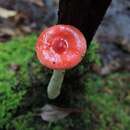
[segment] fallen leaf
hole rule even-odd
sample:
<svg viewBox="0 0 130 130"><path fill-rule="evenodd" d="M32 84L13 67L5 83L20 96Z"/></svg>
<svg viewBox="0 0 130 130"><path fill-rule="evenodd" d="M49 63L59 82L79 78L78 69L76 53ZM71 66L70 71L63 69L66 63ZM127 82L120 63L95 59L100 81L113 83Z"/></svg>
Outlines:
<svg viewBox="0 0 130 130"><path fill-rule="evenodd" d="M15 72L18 72L20 69L20 65L18 64L11 64L10 67L11 70Z"/></svg>
<svg viewBox="0 0 130 130"><path fill-rule="evenodd" d="M37 5L37 6L44 7L44 5L43 0L26 0L24 1L30 2Z"/></svg>
<svg viewBox="0 0 130 130"><path fill-rule="evenodd" d="M128 95L125 99L126 102L129 103L130 103L130 95Z"/></svg>
<svg viewBox="0 0 130 130"><path fill-rule="evenodd" d="M0 34L7 34L11 36L15 36L16 34L14 28L10 27L7 26L7 27L4 26L0 28Z"/></svg>
<svg viewBox="0 0 130 130"><path fill-rule="evenodd" d="M25 26L23 25L19 27L19 30L24 33L31 33L32 30L31 30L30 26Z"/></svg>
<svg viewBox="0 0 130 130"><path fill-rule="evenodd" d="M28 14L24 13L25 12L18 11L16 15L12 18L13 20L16 25L20 25L24 23L29 17L28 18ZM13 18L14 18L15 19L13 19Z"/></svg>
<svg viewBox="0 0 130 130"><path fill-rule="evenodd" d="M51 122L55 122L68 116L69 114L74 113L79 113L84 111L82 109L68 108L63 108L52 105L46 104L48 105L46 105L41 109L42 111L40 115L43 120L46 121Z"/></svg>
<svg viewBox="0 0 130 130"><path fill-rule="evenodd" d="M12 37L10 35L6 34L0 34L0 42L2 42L2 43L10 39Z"/></svg>
<svg viewBox="0 0 130 130"><path fill-rule="evenodd" d="M57 6L59 4L59 0L54 0L54 2Z"/></svg>
<svg viewBox="0 0 130 130"><path fill-rule="evenodd" d="M112 94L113 93L111 89L107 87L105 87L101 89L100 92L107 93L108 94Z"/></svg>
<svg viewBox="0 0 130 130"><path fill-rule="evenodd" d="M10 39L11 37L16 35L16 33L14 29L14 28L7 26L7 27L3 25L4 26L0 26L0 42L4 42Z"/></svg>
<svg viewBox="0 0 130 130"><path fill-rule="evenodd" d="M120 64L120 60L116 59L118 60L110 61L112 62L102 67L95 64L94 64L91 66L93 71L97 73L102 76L104 76L110 74L110 73L118 70L122 68L122 64Z"/></svg>
<svg viewBox="0 0 130 130"><path fill-rule="evenodd" d="M17 13L16 11L12 10L8 10L4 8L0 7L0 17L5 18L7 18L15 16Z"/></svg>

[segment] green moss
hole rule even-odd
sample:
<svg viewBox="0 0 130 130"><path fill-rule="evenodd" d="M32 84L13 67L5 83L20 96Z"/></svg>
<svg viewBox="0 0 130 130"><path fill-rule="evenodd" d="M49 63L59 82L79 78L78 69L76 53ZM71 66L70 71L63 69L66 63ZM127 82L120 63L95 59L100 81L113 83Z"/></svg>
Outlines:
<svg viewBox="0 0 130 130"><path fill-rule="evenodd" d="M63 128L59 126L55 126L55 127L51 129L53 130L63 130Z"/></svg>
<svg viewBox="0 0 130 130"><path fill-rule="evenodd" d="M97 129L102 129L100 130L108 129L108 128L112 130L119 130L130 129L130 117L128 108L130 107L130 104L126 103L125 100L127 96L127 94L130 95L130 93L128 93L126 92L130 90L129 85L129 81L127 81L127 80L130 75L130 74L126 72L124 73L118 73L112 74L104 78L93 74L87 74L86 85L86 95L89 103L91 103L89 110L90 113L88 113L91 120L89 123L89 126L91 126L93 121L94 120L97 120L98 122L96 126ZM93 114L91 111L92 110L95 109ZM94 119L93 119L93 115L94 115Z"/></svg>
<svg viewBox="0 0 130 130"><path fill-rule="evenodd" d="M10 130L10 126L12 126L12 129L21 130L34 130L33 126L34 127L33 125L32 127L33 120L32 122L33 116L32 117L33 114L29 112L27 113L29 114L19 116L18 118L14 119L11 123L11 125L10 124L9 127ZM16 128L13 128L14 127Z"/></svg>
<svg viewBox="0 0 130 130"><path fill-rule="evenodd" d="M101 65L101 61L100 56L98 53L99 44L98 44L94 41L92 41L90 47L89 45L89 49L87 53L86 58L89 63L94 63L98 65Z"/></svg>
<svg viewBox="0 0 130 130"><path fill-rule="evenodd" d="M36 41L36 35L32 35L22 38L17 38L12 40L7 43L0 44L0 128L3 130L38 130L42 129L51 130L73 130L71 129L80 130L108 130L106 129L115 130L119 130L130 129L130 109L129 111L130 103L130 85L129 80L130 74L126 72L122 73L114 73L105 77L102 77L92 72L89 66L93 63L96 64L101 65L100 57L97 51L99 46L93 41L90 47L87 54L81 64L77 67L73 69L66 72L65 79L62 88L62 92L60 96L55 100L48 100L46 93L46 87L48 83L51 76L52 71L48 70L39 64L34 54L34 45ZM60 106L72 108L82 108L84 112L69 115L67 118L61 120L54 123L50 126L47 122L44 121L36 114L39 109L48 103L53 104ZM18 70L12 67L14 65L19 68Z"/></svg>
<svg viewBox="0 0 130 130"><path fill-rule="evenodd" d="M29 80L27 71L28 67L28 62L32 56L34 52L34 45L36 38L36 36L35 35L31 35L31 36L23 38L16 38L6 43L0 43L0 128L2 128L6 126L11 119L12 121L12 117L15 112L17 108L20 104L20 102L25 94L26 92L26 88L29 84ZM19 66L20 68L21 69L17 72L10 66L14 66L13 65Z"/></svg>

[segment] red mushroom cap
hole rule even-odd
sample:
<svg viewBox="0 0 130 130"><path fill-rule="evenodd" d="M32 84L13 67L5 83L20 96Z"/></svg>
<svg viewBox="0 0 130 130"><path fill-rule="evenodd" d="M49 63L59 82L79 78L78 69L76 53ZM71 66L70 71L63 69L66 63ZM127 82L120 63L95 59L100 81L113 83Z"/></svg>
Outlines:
<svg viewBox="0 0 130 130"><path fill-rule="evenodd" d="M82 33L76 28L72 26L68 25L56 25L44 30L39 37L36 44L36 50L37 56L41 63L47 67L51 69L58 69L56 70L65 69L69 69L77 65L82 59L85 54L87 46L86 41Z"/></svg>

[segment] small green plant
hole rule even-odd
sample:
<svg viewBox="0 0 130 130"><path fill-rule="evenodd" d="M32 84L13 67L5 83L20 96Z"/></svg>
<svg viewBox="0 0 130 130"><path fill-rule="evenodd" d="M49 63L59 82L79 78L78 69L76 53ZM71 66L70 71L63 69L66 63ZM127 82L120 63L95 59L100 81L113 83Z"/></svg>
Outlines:
<svg viewBox="0 0 130 130"><path fill-rule="evenodd" d="M86 56L88 62L90 63L94 63L98 65L101 65L101 61L100 56L98 52L99 48L99 44L94 41L92 41L90 47L89 45L89 49Z"/></svg>
<svg viewBox="0 0 130 130"><path fill-rule="evenodd" d="M17 130L35 130L33 127L35 126L32 126L33 122L33 114L29 112L25 115L19 116L19 117L15 119L11 122L10 126L16 129Z"/></svg>
<svg viewBox="0 0 130 130"><path fill-rule="evenodd" d="M59 126L56 126L51 129L53 130L63 130L63 127Z"/></svg>

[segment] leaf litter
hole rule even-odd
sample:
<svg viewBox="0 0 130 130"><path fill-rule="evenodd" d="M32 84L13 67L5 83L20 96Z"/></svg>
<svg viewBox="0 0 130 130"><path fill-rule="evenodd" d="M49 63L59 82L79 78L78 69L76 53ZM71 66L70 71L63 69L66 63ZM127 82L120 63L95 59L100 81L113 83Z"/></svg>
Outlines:
<svg viewBox="0 0 130 130"><path fill-rule="evenodd" d="M65 108L53 105L47 104L45 106L41 108L41 113L40 114L41 118L45 121L51 122L55 122L59 120L63 119L69 115L72 114L76 113L80 113L83 112L83 109L79 108Z"/></svg>

